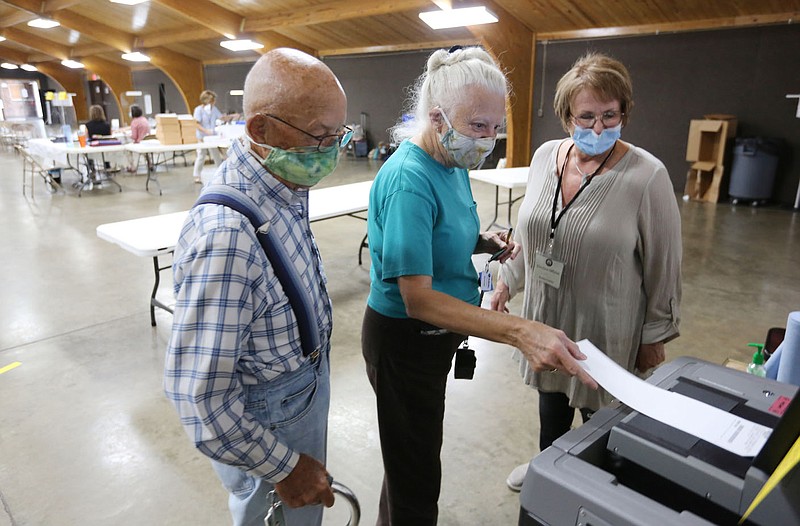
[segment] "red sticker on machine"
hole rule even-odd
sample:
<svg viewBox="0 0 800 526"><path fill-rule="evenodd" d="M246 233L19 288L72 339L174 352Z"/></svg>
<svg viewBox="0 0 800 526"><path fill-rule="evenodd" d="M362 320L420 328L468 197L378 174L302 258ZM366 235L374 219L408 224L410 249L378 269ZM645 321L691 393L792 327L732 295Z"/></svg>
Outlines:
<svg viewBox="0 0 800 526"><path fill-rule="evenodd" d="M769 407L768 411L779 416L782 416L789 405L791 399L785 396L781 396Z"/></svg>

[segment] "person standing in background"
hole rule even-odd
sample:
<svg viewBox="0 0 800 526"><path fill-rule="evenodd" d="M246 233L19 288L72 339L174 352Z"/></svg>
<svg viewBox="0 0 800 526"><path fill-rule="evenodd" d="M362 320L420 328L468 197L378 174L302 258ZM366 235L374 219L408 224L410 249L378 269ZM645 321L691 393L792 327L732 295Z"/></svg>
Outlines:
<svg viewBox="0 0 800 526"><path fill-rule="evenodd" d="M204 90L201 94L199 99L201 104L197 106L194 110L193 116L197 124L196 136L199 142L203 142L204 137L214 135L217 120L222 118L222 114L215 104L216 100L216 93L209 90ZM202 169L206 160L206 156L210 153L215 165L219 166L221 162L221 158L219 153L216 148L198 148L196 160L194 164L194 182L200 184Z"/></svg>

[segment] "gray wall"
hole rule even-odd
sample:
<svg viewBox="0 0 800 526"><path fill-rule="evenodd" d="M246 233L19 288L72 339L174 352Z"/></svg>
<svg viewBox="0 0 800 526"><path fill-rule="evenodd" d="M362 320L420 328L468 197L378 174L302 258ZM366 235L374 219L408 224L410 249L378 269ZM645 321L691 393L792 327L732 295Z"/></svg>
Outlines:
<svg viewBox="0 0 800 526"><path fill-rule="evenodd" d="M217 107L224 113L240 113L242 109L242 97L229 95L230 90L243 88L245 78L253 63L230 64L205 66L204 70L206 85L203 89L210 89L217 94ZM181 96L171 79L160 70L156 69L136 71L133 74L133 84L135 89L151 95L154 113L159 113L159 84L163 82L165 86L166 112L191 113L200 101L189 101L190 108L186 108ZM136 103L143 106L143 97L136 97Z"/></svg>
<svg viewBox="0 0 800 526"><path fill-rule="evenodd" d="M213 90L217 95L217 99L216 106L224 113L242 113L242 96L233 96L229 94L230 90L243 88L246 76L254 62L244 63L205 66L205 76L207 88Z"/></svg>
<svg viewBox="0 0 800 526"><path fill-rule="evenodd" d="M607 53L622 61L628 68L633 79L635 107L629 124L623 131L623 139L646 149L662 160L669 171L676 191L683 194L689 164L685 159L689 121L711 113L733 114L738 117L738 137L773 137L785 139L787 147L779 165L773 198L784 204L793 203L800 175L800 119L795 117L797 99L785 99L787 93L800 93L800 24L723 30L598 40L547 43L546 64L543 43L538 43L534 103L533 148L548 140L566 135L551 109L556 83L578 57L590 49ZM543 117L535 116L541 100L543 71L545 80Z"/></svg>
<svg viewBox="0 0 800 526"><path fill-rule="evenodd" d="M133 86L135 90L139 90L146 94L150 94L152 102L153 115L161 111L159 104L159 84L164 83L166 105L164 112L185 113L191 113L198 102L193 101L189 101L191 107L187 108L177 88L170 78L159 69L147 69L149 70L133 71ZM144 110L144 97L138 97L128 100L138 105Z"/></svg>
<svg viewBox="0 0 800 526"><path fill-rule="evenodd" d="M369 148L375 147L379 141L389 142L388 129L396 124L404 110L408 87L412 85L423 71L430 51L357 57L328 57L323 60L339 78L348 97L348 123L361 124L361 114L366 113L366 125Z"/></svg>

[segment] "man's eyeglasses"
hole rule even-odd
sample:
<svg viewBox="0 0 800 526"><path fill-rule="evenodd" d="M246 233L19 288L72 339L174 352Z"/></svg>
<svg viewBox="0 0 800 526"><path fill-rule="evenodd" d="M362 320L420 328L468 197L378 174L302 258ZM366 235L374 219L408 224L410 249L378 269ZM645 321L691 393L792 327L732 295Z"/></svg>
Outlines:
<svg viewBox="0 0 800 526"><path fill-rule="evenodd" d="M616 126L620 123L622 118L625 114L620 111L606 111L599 115L597 115L590 113L584 113L577 116L573 116L574 122L585 129L593 128L597 120L601 120L603 126L607 128Z"/></svg>
<svg viewBox="0 0 800 526"><path fill-rule="evenodd" d="M317 148L318 151L328 150L334 147L344 148L350 141L353 135L353 130L345 125L338 133L325 135L314 135L272 114L261 114L267 117L274 119L318 141Z"/></svg>

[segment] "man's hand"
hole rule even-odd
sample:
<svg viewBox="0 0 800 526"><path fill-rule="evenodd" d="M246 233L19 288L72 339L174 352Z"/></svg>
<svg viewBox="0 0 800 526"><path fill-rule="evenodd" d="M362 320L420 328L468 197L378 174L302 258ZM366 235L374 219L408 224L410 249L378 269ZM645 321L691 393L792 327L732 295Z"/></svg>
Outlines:
<svg viewBox="0 0 800 526"><path fill-rule="evenodd" d="M327 508L334 505L334 496L328 481L328 473L322 464L308 455L301 454L298 462L293 471L283 480L275 485L275 490L285 505L294 508L310 505L324 504Z"/></svg>
<svg viewBox="0 0 800 526"><path fill-rule="evenodd" d="M665 350L663 342L647 344L640 344L639 350L636 359L636 369L642 372L644 372L651 368L655 367L665 361Z"/></svg>

